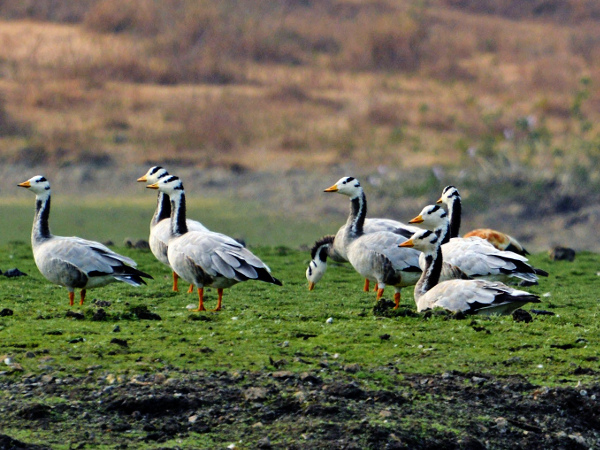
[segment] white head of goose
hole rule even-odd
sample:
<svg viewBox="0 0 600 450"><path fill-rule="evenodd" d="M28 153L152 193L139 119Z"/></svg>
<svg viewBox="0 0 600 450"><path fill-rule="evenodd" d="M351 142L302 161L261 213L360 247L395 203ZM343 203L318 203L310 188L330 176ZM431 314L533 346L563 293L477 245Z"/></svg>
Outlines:
<svg viewBox="0 0 600 450"><path fill-rule="evenodd" d="M334 240L334 235L327 235L316 241L311 250L311 260L306 271L306 277L309 283L308 288L312 291L317 283L321 280L327 268L327 259L331 250Z"/></svg>
<svg viewBox="0 0 600 450"><path fill-rule="evenodd" d="M83 305L86 294L86 289L103 286L116 281L121 281L137 287L145 283L144 279L153 277L135 268L136 264L132 259L116 253L100 243L75 237L64 237L51 235L49 221L51 198L50 184L44 176L39 175L17 185L32 191L36 196L36 209L31 236L34 259L38 268L44 277L55 284L68 288L70 305L74 304L74 293L75 287L81 289L80 304Z"/></svg>
<svg viewBox="0 0 600 450"><path fill-rule="evenodd" d="M149 246L154 256L161 262L171 268L171 266L168 260L167 249L168 251L168 241L170 238L170 224L171 206L169 196L159 190L157 198L157 207L150 223L150 227ZM153 166L148 170L146 174L136 180L139 182L145 182L149 184L153 184L164 178L169 176L168 171L160 166ZM188 219L186 221L188 229L199 231L207 231L208 229L199 222ZM178 275L173 270L173 291L178 292ZM188 291L193 292L193 284Z"/></svg>
<svg viewBox="0 0 600 450"><path fill-rule="evenodd" d="M470 231L464 237L476 236L488 241L495 247L500 250L512 251L523 256L530 254L514 237L499 231L487 228L481 228ZM460 231L462 210L461 197L457 188L453 186L447 186L443 189L441 197L437 201L437 203L443 203L448 209L450 225L450 234L447 239L458 237Z"/></svg>
<svg viewBox="0 0 600 450"><path fill-rule="evenodd" d="M481 280L450 280L439 283L443 257L440 244L441 240L437 231L424 230L414 234L412 238L400 245L400 247L408 247L421 250L425 256L426 263L422 274L414 289L414 298L419 312L435 308L442 308L455 313L460 312L467 314L509 314L516 309L529 302L539 303L539 297L524 291L514 289L499 282L493 282Z"/></svg>
<svg viewBox="0 0 600 450"><path fill-rule="evenodd" d="M279 285L283 284L270 274L270 270L260 259L234 239L222 234L209 231L190 231L186 222L186 204L184 187L180 179L175 176L169 176L147 187L151 189L157 189L169 196L171 203L171 211L170 226L171 236L168 247L168 259L173 270L183 279L197 286L199 301L198 311L205 311L203 300L205 286L211 286L217 288L218 300L216 311L221 310L223 289L230 287L239 282L250 280L257 280Z"/></svg>
<svg viewBox="0 0 600 450"><path fill-rule="evenodd" d="M448 219L449 214L438 205L427 205L420 214L408 222L420 225L429 230L438 232L445 262L460 269L465 274L470 277L491 280L507 281L510 277L516 277L531 283L537 283L538 275L545 276L549 275L544 271L533 267L528 263L527 257L512 252L499 250L487 241L477 237L449 239L451 226Z"/></svg>

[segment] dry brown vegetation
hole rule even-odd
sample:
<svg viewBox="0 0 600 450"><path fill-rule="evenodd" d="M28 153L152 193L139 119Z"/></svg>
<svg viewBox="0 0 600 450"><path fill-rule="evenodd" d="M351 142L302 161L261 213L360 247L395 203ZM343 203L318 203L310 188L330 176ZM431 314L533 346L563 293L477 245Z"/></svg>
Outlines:
<svg viewBox="0 0 600 450"><path fill-rule="evenodd" d="M209 1L91 0L72 2L45 0L13 0L0 3L0 158L5 162L41 162L58 165L89 161L104 165L156 161L204 166L236 164L259 170L334 164L348 158L370 168L384 164L404 167L437 164L448 166L485 163L485 167L534 166L550 172L569 166L593 165L598 155L598 136L600 53L600 8L592 1L492 1L444 0L416 1L288 0L283 2L251 0Z"/></svg>

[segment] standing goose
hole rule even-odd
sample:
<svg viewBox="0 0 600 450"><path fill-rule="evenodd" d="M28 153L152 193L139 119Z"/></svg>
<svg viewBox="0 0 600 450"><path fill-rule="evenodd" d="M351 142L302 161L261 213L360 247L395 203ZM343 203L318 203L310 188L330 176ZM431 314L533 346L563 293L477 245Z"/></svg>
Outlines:
<svg viewBox="0 0 600 450"><path fill-rule="evenodd" d="M448 213L438 205L429 205L424 208L418 216L408 222L418 224L431 231L438 231L444 262L457 267L470 277L491 280L506 281L512 277L516 277L531 283L537 283L538 275L547 276L546 272L540 269L533 268L528 262L527 258L514 252L499 250L485 240L478 237L460 238L449 238L451 225L448 219Z"/></svg>
<svg viewBox="0 0 600 450"><path fill-rule="evenodd" d="M464 235L464 237L476 236L486 240L499 250L504 250L513 252L525 256L530 253L513 237L500 231L487 228L480 228L471 231ZM448 186L443 189L440 199L436 203L443 203L447 207L450 217L450 238L458 237L461 223L461 218L462 210L460 193L456 187L452 186Z"/></svg>
<svg viewBox="0 0 600 450"><path fill-rule="evenodd" d="M80 298L80 306L84 303L87 289L103 286L116 281L121 281L134 286L146 284L143 278L152 278L151 276L135 268L136 264L132 259L116 253L100 243L75 237L65 237L52 235L49 228L49 219L51 200L50 184L44 176L35 176L17 186L29 189L36 194L36 209L31 236L34 259L39 270L46 279L55 284L68 288L70 305L74 305L74 293L75 287L81 289Z"/></svg>
<svg viewBox="0 0 600 450"><path fill-rule="evenodd" d="M496 314L509 314L516 309L529 302L540 303L539 297L524 291L514 289L502 283L479 280L450 280L439 283L441 268L443 259L441 247L441 238L438 233L428 230L422 230L407 241L401 244L400 247L416 248L422 251L425 256L425 268L414 289L414 298L419 312L435 308L441 308L457 313L489 315Z"/></svg>
<svg viewBox="0 0 600 450"><path fill-rule="evenodd" d="M263 281L278 285L283 284L270 274L270 270L260 259L234 239L222 234L209 231L192 231L188 229L186 218L186 206L184 186L177 176L168 176L147 187L151 189L157 189L169 196L171 205L171 237L168 244L168 259L173 270L183 279L197 286L199 301L198 311L205 311L203 300L205 286L217 287L218 301L215 311L221 310L223 289L228 288L242 281L253 280Z"/></svg>
<svg viewBox="0 0 600 450"><path fill-rule="evenodd" d="M157 198L157 207L150 223L149 245L152 252L159 261L171 268L167 255L168 245L168 241L170 237L170 224L171 206L169 196L159 191ZM150 184L154 184L164 177L168 177L169 173L165 169L160 166L155 166L150 168L146 174L136 180L139 182L146 182ZM194 231L209 231L206 227L199 222L190 219L186 219L186 223L189 230ZM176 272L172 270L173 280L173 291L178 292L178 276ZM188 291L193 292L193 284Z"/></svg>
<svg viewBox="0 0 600 450"><path fill-rule="evenodd" d="M397 234L405 239L411 236L418 228L394 220L382 218L366 218L367 210L367 203L366 196L363 189L360 184L359 180L353 177L343 177L332 186L324 190L324 192L336 192L350 197L350 212L347 221L337 232L329 248L328 255L333 260L337 262L348 262L347 248L352 241L361 235L384 231L391 232ZM369 279L366 279L364 290L369 291Z"/></svg>

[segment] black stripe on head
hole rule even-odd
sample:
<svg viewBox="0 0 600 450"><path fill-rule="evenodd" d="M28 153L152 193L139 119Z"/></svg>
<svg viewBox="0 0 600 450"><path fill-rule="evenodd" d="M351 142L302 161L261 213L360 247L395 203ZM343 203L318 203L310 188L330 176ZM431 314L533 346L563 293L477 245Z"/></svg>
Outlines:
<svg viewBox="0 0 600 450"><path fill-rule="evenodd" d="M333 235L326 235L316 241L311 249L311 259L315 259L316 256L319 249L325 245L333 245L334 240L335 236Z"/></svg>
<svg viewBox="0 0 600 450"><path fill-rule="evenodd" d="M47 180L44 176L40 176L36 181L37 182L47 182Z"/></svg>
<svg viewBox="0 0 600 450"><path fill-rule="evenodd" d="M150 175L152 175L159 171L159 170L164 169L160 166L154 166L150 171Z"/></svg>
<svg viewBox="0 0 600 450"><path fill-rule="evenodd" d="M157 177L158 179L159 180L167 176L169 176L169 173L165 171L165 172L160 175Z"/></svg>
<svg viewBox="0 0 600 450"><path fill-rule="evenodd" d="M356 178L352 177L347 177L347 178L344 182L344 183L348 183L354 180Z"/></svg>
<svg viewBox="0 0 600 450"><path fill-rule="evenodd" d="M451 185L448 186L443 189L443 194L446 194L448 191L453 190L455 191L449 196L454 197L459 195L458 190L455 186Z"/></svg>

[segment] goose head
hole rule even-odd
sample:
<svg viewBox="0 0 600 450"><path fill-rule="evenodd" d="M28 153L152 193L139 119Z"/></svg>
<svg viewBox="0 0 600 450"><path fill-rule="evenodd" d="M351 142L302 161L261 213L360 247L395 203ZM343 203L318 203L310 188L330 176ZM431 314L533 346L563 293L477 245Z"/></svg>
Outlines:
<svg viewBox="0 0 600 450"><path fill-rule="evenodd" d="M422 230L415 233L411 238L397 246L402 247L414 248L423 252L424 253L432 253L439 246L441 241L440 239L439 232L435 231L426 230Z"/></svg>
<svg viewBox="0 0 600 450"><path fill-rule="evenodd" d="M169 175L166 169L165 169L160 166L153 166L148 170L146 174L141 177L137 179L137 182L146 182L150 184L156 183L162 178Z"/></svg>
<svg viewBox="0 0 600 450"><path fill-rule="evenodd" d="M358 197L362 192L362 188L357 178L351 177L343 177L330 187L324 190L324 192L336 192L348 196L352 198Z"/></svg>
<svg viewBox="0 0 600 450"><path fill-rule="evenodd" d="M170 197L183 194L184 190L183 184L179 177L170 175L162 178L160 180L152 184L147 186L147 188L152 189L156 189L162 192Z"/></svg>
<svg viewBox="0 0 600 450"><path fill-rule="evenodd" d="M415 224L427 229L432 230L446 227L448 222L448 214L440 205L429 205L424 207L419 215L409 221L410 224Z"/></svg>
<svg viewBox="0 0 600 450"><path fill-rule="evenodd" d="M460 194L457 188L453 186L449 185L451 186L446 186L443 190L441 196L437 201L436 203L443 203L446 205L450 204L456 199L460 200Z"/></svg>
<svg viewBox="0 0 600 450"><path fill-rule="evenodd" d="M43 176L41 175L37 175L24 182L18 184L19 187L27 188L33 192L38 196L49 195L50 193L50 184L48 180Z"/></svg>
<svg viewBox="0 0 600 450"><path fill-rule="evenodd" d="M323 276L327 268L327 258L330 247L333 242L334 236L326 236L316 241L311 250L311 260L306 271L306 277L309 283L308 288L312 291L317 283L318 283Z"/></svg>

